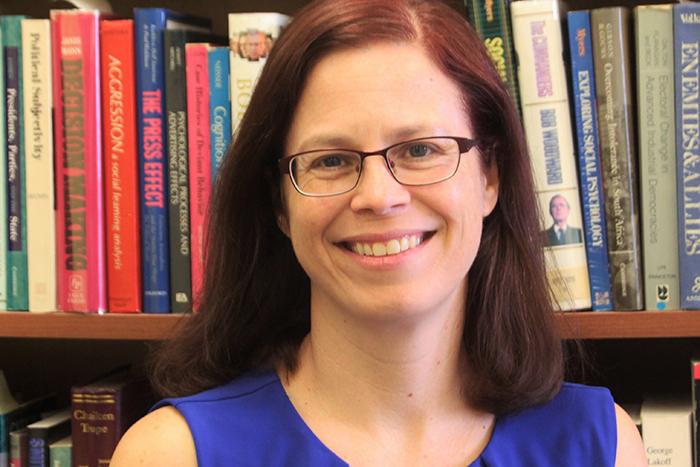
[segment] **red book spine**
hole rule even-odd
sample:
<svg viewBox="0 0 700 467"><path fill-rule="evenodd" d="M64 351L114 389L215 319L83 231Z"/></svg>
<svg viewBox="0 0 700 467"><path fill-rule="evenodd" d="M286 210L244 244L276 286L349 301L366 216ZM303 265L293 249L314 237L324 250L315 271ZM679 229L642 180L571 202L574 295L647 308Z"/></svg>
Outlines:
<svg viewBox="0 0 700 467"><path fill-rule="evenodd" d="M211 189L211 170L209 100L208 51L208 44L186 44L186 73L189 163L191 243L192 283L193 311L198 310L203 275L204 255L204 242L206 235L207 211Z"/></svg>
<svg viewBox="0 0 700 467"><path fill-rule="evenodd" d="M133 20L102 20L100 24L102 91L102 109L104 144L106 231L107 250L108 306L110 312L125 313L142 312L142 306L138 180L138 158L136 132L136 119L134 29Z"/></svg>
<svg viewBox="0 0 700 467"><path fill-rule="evenodd" d="M53 10L51 14L53 39L56 179L58 283L58 306L62 311L106 312L106 277L104 235L103 173L101 149L101 120L99 88L99 13L75 10Z"/></svg>

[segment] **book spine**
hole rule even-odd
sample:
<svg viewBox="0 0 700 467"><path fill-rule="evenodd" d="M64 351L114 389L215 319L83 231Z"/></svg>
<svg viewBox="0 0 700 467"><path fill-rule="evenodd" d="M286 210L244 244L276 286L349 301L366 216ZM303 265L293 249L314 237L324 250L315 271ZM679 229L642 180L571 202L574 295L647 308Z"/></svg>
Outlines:
<svg viewBox="0 0 700 467"><path fill-rule="evenodd" d="M207 209L211 188L210 110L209 100L208 45L204 44L186 44L186 61L187 101L189 164L191 235L192 263L192 280L193 310L197 312L203 275L205 227L206 223Z"/></svg>
<svg viewBox="0 0 700 467"><path fill-rule="evenodd" d="M166 12L159 9L134 9L137 64L136 68L137 96L137 124L140 178L141 227L143 294L143 305L145 313L168 313L170 308L168 213L166 205L167 195L167 154L165 145L164 98L164 63L163 34L166 24Z"/></svg>
<svg viewBox="0 0 700 467"><path fill-rule="evenodd" d="M191 311L192 301L190 231L190 208L187 113L187 95L185 71L185 52L186 32L177 30L171 30L164 33L166 60L165 86L166 90L166 111L168 126L168 156L170 240L170 261L171 311L176 314Z"/></svg>
<svg viewBox="0 0 700 467"><path fill-rule="evenodd" d="M288 16L276 13L230 13L229 18L229 35L231 51L230 56L230 72L231 100L232 104L231 115L232 132L235 136L236 129L240 123L247 108L259 75L265 63L270 51L282 30L290 20ZM257 47L240 46L245 43L250 44L256 43Z"/></svg>
<svg viewBox="0 0 700 467"><path fill-rule="evenodd" d="M9 432L10 454L9 465L12 467L27 467L28 465L29 448L28 429L20 429L20 430Z"/></svg>
<svg viewBox="0 0 700 467"><path fill-rule="evenodd" d="M24 107L25 148L26 162L27 224L31 227L27 229L29 311L36 312L57 311L56 294L56 252L54 194L54 171L52 127L51 42L50 21L44 19L28 20L22 20L23 62L26 66L23 75L25 92Z"/></svg>
<svg viewBox="0 0 700 467"><path fill-rule="evenodd" d="M133 30L133 20L105 20L100 23L102 90L102 103L104 143L105 185L108 297L108 308L111 313L136 313L142 311L139 202L138 173L138 161L136 135L135 64Z"/></svg>
<svg viewBox="0 0 700 467"><path fill-rule="evenodd" d="M101 115L99 102L98 43L98 13L75 10L52 10L51 15L52 21L54 61L54 88L57 214L58 278L59 309L65 311L106 312L106 270L104 245L103 164L101 153Z"/></svg>
<svg viewBox="0 0 700 467"><path fill-rule="evenodd" d="M674 5L675 92L676 116L677 184L678 222L678 240L680 279L680 306L684 309L700 309L700 143L698 137L700 133L700 100L698 90L700 71L700 21L700 4L689 3Z"/></svg>
<svg viewBox="0 0 700 467"><path fill-rule="evenodd" d="M641 414L643 433L643 441L649 466L693 466L692 441L693 437L692 428L692 402L684 397L676 400L671 399L665 400L645 400L642 405Z"/></svg>
<svg viewBox="0 0 700 467"><path fill-rule="evenodd" d="M7 242L8 247L6 268L7 280L7 310L28 310L27 269L26 206L26 178L23 133L24 129L23 118L23 102L21 20L21 16L5 16L0 18L4 33L3 50L5 67L4 72L5 89L4 94L6 122L7 178L7 195L8 209Z"/></svg>
<svg viewBox="0 0 700 467"><path fill-rule="evenodd" d="M49 463L50 467L72 467L72 450L70 446L55 446L51 445L49 448L49 457L50 461Z"/></svg>
<svg viewBox="0 0 700 467"><path fill-rule="evenodd" d="M211 131L211 181L214 186L216 175L231 142L231 111L230 88L230 60L228 47L214 47L209 52L210 119Z"/></svg>
<svg viewBox="0 0 700 467"><path fill-rule="evenodd" d="M464 0L470 22L484 43L498 73L505 85L515 104L517 110L520 111L520 102L513 42L510 12L510 0Z"/></svg>
<svg viewBox="0 0 700 467"><path fill-rule="evenodd" d="M590 308L591 302L588 272L582 227L582 218L565 70L562 60L563 46L558 12L556 2L547 0L511 3L515 51L519 62L518 75L524 128L531 159L535 181L535 190L543 213L550 212L551 222L546 214L541 218L542 234L544 238L547 273L555 301L562 310Z"/></svg>
<svg viewBox="0 0 700 467"><path fill-rule="evenodd" d="M120 403L117 392L110 388L99 388L77 387L72 390L71 399L71 431L73 446L73 464L82 467L94 467L109 465L110 460L121 434L120 426L121 422Z"/></svg>
<svg viewBox="0 0 700 467"><path fill-rule="evenodd" d="M571 77L573 93L575 122L578 147L579 176L581 188L586 250L591 291L592 307L593 311L608 311L613 309L609 267L605 210L603 203L604 196L601 169L598 125L592 52L590 12L585 10L568 13L569 46L571 53Z"/></svg>
<svg viewBox="0 0 700 467"><path fill-rule="evenodd" d="M608 226L608 243L613 291L613 301L616 310L640 310L644 307L638 204L636 161L633 121L633 110L629 36L629 9L613 7L592 10L591 19L593 34L593 44L602 160L604 169L603 174L606 198L605 203Z"/></svg>
<svg viewBox="0 0 700 467"><path fill-rule="evenodd" d="M7 233L7 222L8 218L7 207L7 156L5 140L5 105L0 104L0 312L7 310L7 268L2 266L7 264L7 244L8 240ZM3 31L2 22L0 22L0 94L4 94L5 87L4 80L4 53L2 53L3 47Z"/></svg>
<svg viewBox="0 0 700 467"><path fill-rule="evenodd" d="M640 174L641 230L643 244L644 300L646 310L676 310L680 308L679 291L679 278L676 168L674 110L673 15L671 5L637 6L634 11L637 52L637 112Z"/></svg>
<svg viewBox="0 0 700 467"><path fill-rule="evenodd" d="M30 430L28 437L28 463L29 467L49 467L49 460L48 443L47 438L48 434L47 430L41 430L38 429L34 430Z"/></svg>

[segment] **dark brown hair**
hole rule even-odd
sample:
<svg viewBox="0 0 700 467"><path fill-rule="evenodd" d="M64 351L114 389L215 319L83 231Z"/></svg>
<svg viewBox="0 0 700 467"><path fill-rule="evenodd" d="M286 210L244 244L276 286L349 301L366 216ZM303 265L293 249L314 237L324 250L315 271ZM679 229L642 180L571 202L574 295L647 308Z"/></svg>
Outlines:
<svg viewBox="0 0 700 467"><path fill-rule="evenodd" d="M309 280L296 259L289 240L280 232L275 219L280 207L280 179L274 164L283 154L285 137L310 70L322 57L344 48L360 48L379 41L419 43L439 68L460 87L474 134L481 140L483 165L497 164L500 180L499 199L495 210L485 219L480 248L468 275L469 287L463 343L470 370L465 382L470 402L497 415L548 400L559 390L563 372L562 348L555 329L544 265L537 206L526 146L518 114L478 37L462 16L441 2L409 0L320 0L303 8L280 38L267 61L232 148L222 164L211 203L205 274L199 313L186 320L177 337L163 344L152 363L152 384L163 396L182 396L219 385L247 371L281 364L292 372L296 369L298 347L309 330Z"/></svg>

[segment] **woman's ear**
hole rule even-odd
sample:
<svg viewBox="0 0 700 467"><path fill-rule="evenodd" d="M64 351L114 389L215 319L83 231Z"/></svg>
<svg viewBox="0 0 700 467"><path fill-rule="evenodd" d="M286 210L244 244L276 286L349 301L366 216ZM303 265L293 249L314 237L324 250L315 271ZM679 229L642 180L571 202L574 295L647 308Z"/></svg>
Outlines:
<svg viewBox="0 0 700 467"><path fill-rule="evenodd" d="M489 167L485 168L484 173L485 177L484 202L483 218L489 216L495 207L498 200L499 186L499 174L497 165L495 160L491 162Z"/></svg>
<svg viewBox="0 0 700 467"><path fill-rule="evenodd" d="M286 237L290 238L290 232L288 219L286 215L287 214L281 213L283 212L278 212L276 218L279 229L283 232Z"/></svg>

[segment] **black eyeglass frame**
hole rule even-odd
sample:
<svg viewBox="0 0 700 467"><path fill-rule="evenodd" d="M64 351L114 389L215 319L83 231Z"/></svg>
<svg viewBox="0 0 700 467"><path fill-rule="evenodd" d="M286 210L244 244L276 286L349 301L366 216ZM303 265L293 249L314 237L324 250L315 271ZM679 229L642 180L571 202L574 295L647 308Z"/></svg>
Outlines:
<svg viewBox="0 0 700 467"><path fill-rule="evenodd" d="M430 136L411 139L393 144L383 149L369 152L361 151L353 149L335 148L322 148L305 151L286 156L278 159L278 168L281 175L288 174L296 190L302 195L312 197L324 197L340 195L351 191L356 188L359 183L361 177L364 159L371 156L382 156L393 178L400 184L406 186L426 186L442 182L453 177L459 168L461 157L458 158L455 168L451 174L438 180L426 183L404 183L398 179L388 158L388 152L392 149L399 146L414 142L433 139L451 139L457 142L460 156L479 146L480 142L475 139L465 137L449 136ZM297 184L292 174L292 163L295 158L303 155L322 151L341 151L355 153L360 156L360 164L357 179L354 185L348 189L340 192L325 194L312 194L304 192Z"/></svg>

